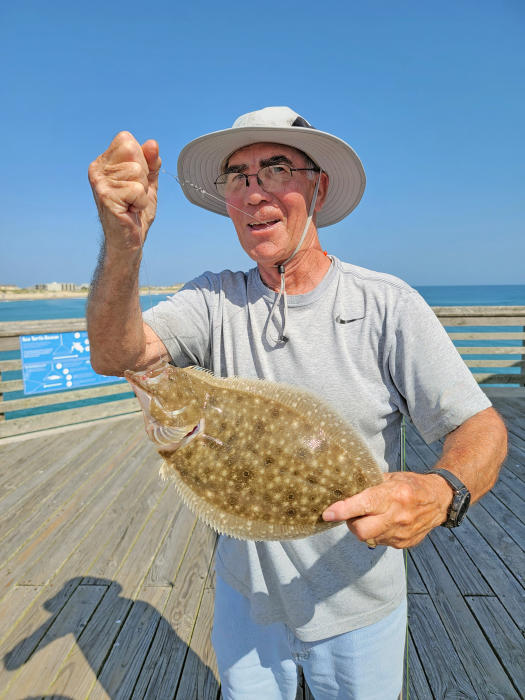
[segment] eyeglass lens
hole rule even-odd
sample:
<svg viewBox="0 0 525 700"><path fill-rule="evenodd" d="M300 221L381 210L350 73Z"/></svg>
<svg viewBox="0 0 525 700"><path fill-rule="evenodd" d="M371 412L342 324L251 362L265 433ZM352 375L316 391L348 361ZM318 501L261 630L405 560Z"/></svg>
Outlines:
<svg viewBox="0 0 525 700"><path fill-rule="evenodd" d="M238 193L247 186L248 177L257 177L259 183L265 190L270 192L279 190L282 186L292 178L292 171L290 167L284 164L279 164L262 167L256 174L248 174L236 172L225 173L219 176L215 182L218 192L225 198Z"/></svg>

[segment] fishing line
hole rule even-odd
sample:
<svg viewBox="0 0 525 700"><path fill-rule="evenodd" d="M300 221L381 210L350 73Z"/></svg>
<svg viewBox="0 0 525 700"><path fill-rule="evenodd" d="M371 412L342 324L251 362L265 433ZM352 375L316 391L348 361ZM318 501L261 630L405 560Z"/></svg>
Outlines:
<svg viewBox="0 0 525 700"><path fill-rule="evenodd" d="M400 462L401 472L406 472L406 421L404 415L401 422L400 437ZM406 635L405 647L406 667L405 677L406 689L406 700L409 700L409 629L408 608L407 610ZM404 548L404 553L405 575L407 591L407 605L408 603L408 549ZM400 696L402 699L402 690Z"/></svg>
<svg viewBox="0 0 525 700"><path fill-rule="evenodd" d="M183 183L195 189L201 193L211 198L221 202L222 204L226 204L224 199L217 195L208 192L201 186L199 186L185 179ZM255 221L262 221L252 214L245 211L235 206L230 203L227 206L238 211L255 220ZM182 187L182 183L180 179L174 174L168 171L163 167L160 172L166 174L176 180L178 184Z"/></svg>

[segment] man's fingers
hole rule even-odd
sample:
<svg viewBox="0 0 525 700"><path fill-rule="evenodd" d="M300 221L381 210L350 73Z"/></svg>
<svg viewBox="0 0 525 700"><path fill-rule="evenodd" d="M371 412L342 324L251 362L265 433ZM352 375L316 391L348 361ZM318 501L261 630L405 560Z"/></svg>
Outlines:
<svg viewBox="0 0 525 700"><path fill-rule="evenodd" d="M142 146L142 151L148 167L148 180L150 184L156 181L162 163L159 154L159 148L158 144L155 140L151 139L145 142Z"/></svg>
<svg viewBox="0 0 525 700"><path fill-rule="evenodd" d="M382 500L378 491L380 487L376 486L367 489L353 496L342 501L338 501L331 505L323 512L322 516L325 521L341 521L384 512Z"/></svg>

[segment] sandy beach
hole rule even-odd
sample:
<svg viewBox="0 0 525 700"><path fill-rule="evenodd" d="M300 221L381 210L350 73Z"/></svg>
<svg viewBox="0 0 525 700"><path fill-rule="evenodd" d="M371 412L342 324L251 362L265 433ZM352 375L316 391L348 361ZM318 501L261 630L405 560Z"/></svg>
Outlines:
<svg viewBox="0 0 525 700"><path fill-rule="evenodd" d="M65 299L86 298L88 294L88 290L65 291L57 291L22 290L18 291L0 291L0 301L21 301L34 300L57 299ZM183 285L180 284L169 287L140 287L140 294L172 294L179 290Z"/></svg>

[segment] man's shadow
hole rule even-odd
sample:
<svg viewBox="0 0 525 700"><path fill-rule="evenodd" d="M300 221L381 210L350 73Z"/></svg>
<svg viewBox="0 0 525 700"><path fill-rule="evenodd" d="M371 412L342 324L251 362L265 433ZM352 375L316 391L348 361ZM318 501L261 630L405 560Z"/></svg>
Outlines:
<svg viewBox="0 0 525 700"><path fill-rule="evenodd" d="M216 698L220 687L212 670L199 658L177 634L166 619L155 607L144 601L129 599L120 595L122 588L118 582L101 578L89 578L89 584L82 584L83 577L77 577L67 581L57 594L45 601L44 607L52 616L30 635L22 640L3 657L4 667L9 671L19 669L36 653L55 640L67 634L73 634L80 649L100 683L110 698L147 694L156 697L173 698L184 672L185 698ZM52 679L42 678L43 691L49 687ZM72 607L82 612L75 615ZM67 700L65 696L51 695ZM39 698L47 697L43 693Z"/></svg>

